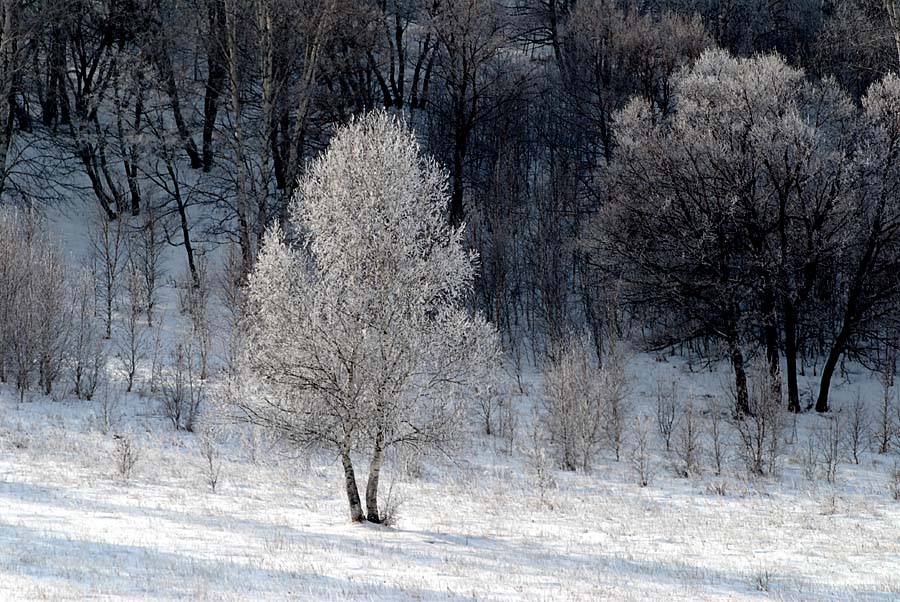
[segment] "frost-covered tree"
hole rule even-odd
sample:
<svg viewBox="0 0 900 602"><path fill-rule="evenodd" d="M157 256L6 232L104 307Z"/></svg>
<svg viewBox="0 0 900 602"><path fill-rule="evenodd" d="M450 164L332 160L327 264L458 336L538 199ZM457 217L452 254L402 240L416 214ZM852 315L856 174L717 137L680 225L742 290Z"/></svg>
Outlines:
<svg viewBox="0 0 900 602"><path fill-rule="evenodd" d="M249 281L247 351L250 369L262 385L260 393L239 401L243 419L270 428L295 444L321 446L337 452L342 463L352 521L381 522L377 501L379 477L386 451L392 446L448 449L461 425L469 387L497 354L494 331L481 317L468 314L462 303L472 289L476 258L462 247L462 229L449 226L444 214L448 205L447 176L433 160L423 157L414 133L402 122L384 113L375 113L353 121L337 132L327 152L310 165L293 201L290 226L305 240L301 247L288 245L280 229L269 232ZM356 451L369 457L365 516L358 491L353 459Z"/></svg>
<svg viewBox="0 0 900 602"><path fill-rule="evenodd" d="M53 240L43 232L45 228L38 214L32 211L2 210L0 214L0 310L0 380L13 376L21 402L36 378L43 393L49 395L60 375L68 349L70 327L72 320L67 290L70 286L62 253Z"/></svg>
<svg viewBox="0 0 900 602"><path fill-rule="evenodd" d="M736 413L747 413L749 406L745 356L747 344L763 346L770 368L775 397L781 397L781 358L783 346L791 410L800 411L797 371L804 320L810 321L818 287L829 278L830 265L846 249L850 146L855 130L854 106L832 80L811 84L803 73L775 55L741 59L718 50L706 52L677 78L673 92L674 110L666 116L644 99L636 99L617 114L617 155L607 172L609 202L603 207L589 243L600 272L622 287L622 302L631 309L650 310L651 344L661 348L676 342L704 339L717 341L735 371Z"/></svg>
<svg viewBox="0 0 900 602"><path fill-rule="evenodd" d="M566 470L589 470L600 446L605 441L619 458L626 412L624 401L627 385L624 367L626 359L620 347L612 345L604 353L604 362L597 366L593 361L589 339L585 337L569 342L547 367L544 372L544 419L559 465Z"/></svg>

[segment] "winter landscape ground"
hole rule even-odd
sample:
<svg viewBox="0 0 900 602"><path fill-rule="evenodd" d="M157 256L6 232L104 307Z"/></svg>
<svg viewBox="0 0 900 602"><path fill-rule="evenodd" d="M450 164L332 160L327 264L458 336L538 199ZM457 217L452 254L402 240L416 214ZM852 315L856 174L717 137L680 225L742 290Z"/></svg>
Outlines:
<svg viewBox="0 0 900 602"><path fill-rule="evenodd" d="M28 0L0 0L0 602L39 600L721 601L900 602L900 17L900 0Z"/></svg>
<svg viewBox="0 0 900 602"><path fill-rule="evenodd" d="M144 383L127 396L114 353L109 359L110 385L92 401L27 394L23 403L9 384L0 393L0 600L732 600L887 601L900 599L900 503L895 498L897 453L877 454L867 438L856 464L844 439L832 484L823 451L831 423L846 424L858 399L867 405L867 437L872 435L884 391L869 372L850 364L834 389L832 414L806 412L783 424L776 475L749 478L738 453L738 437L723 411L724 464L716 475L710 442L710 401L724 397L730 377L727 364L705 366L679 356L632 353L628 364L627 415L649 425L648 486L640 488L634 460L635 430L627 426L620 461L605 447L589 471L563 472L535 436L543 389L539 369L527 368L503 390L514 419L503 435L487 435L473 414L461 453L445 458L388 458L382 505L393 510L393 526L350 523L339 461L326 453L301 453L272 441L262 432L217 421L214 394L198 432L176 431ZM678 454L666 451L655 422L658 384L673 382L696 409L700 458L691 478L680 476ZM163 343L170 346L185 325L178 308L176 279L170 278L160 295ZM85 229L67 214L50 219L49 226L74 259L86 251ZM178 248L166 252L166 271L176 275L181 256ZM202 432L215 433L207 446Z"/></svg>
<svg viewBox="0 0 900 602"><path fill-rule="evenodd" d="M529 412L538 384L531 378L515 401L521 417L511 454L505 440L478 434L474 424L469 451L461 460L428 462L418 471L403 470L400 462L390 464L392 499L400 501L394 527L349 524L338 464L329 457L298 457L273 448L265 439L231 433L220 438L221 477L213 494L196 435L174 432L151 400L134 394L123 401L110 431L104 435L98 402L33 398L21 404L11 390L3 391L0 437L0 599L21 600L754 600L891 601L900 598L900 502L891 497L888 474L896 456L864 452L858 465L841 461L835 484L804 476L803 442L829 418L806 412L789 429L778 477L747 479L733 457L721 476L714 475L707 459L699 477L677 478L659 440L654 440L651 485L639 488L629 463L605 457L589 474L567 473L543 466L529 448ZM637 356L631 363L633 412L650 416L657 375L674 375L700 399L719 392L721 375L707 371L689 373L683 360ZM864 399L877 399L878 386L853 377L836 390L836 417L858 390ZM139 456L127 481L121 476L118 440L127 433L132 436Z"/></svg>

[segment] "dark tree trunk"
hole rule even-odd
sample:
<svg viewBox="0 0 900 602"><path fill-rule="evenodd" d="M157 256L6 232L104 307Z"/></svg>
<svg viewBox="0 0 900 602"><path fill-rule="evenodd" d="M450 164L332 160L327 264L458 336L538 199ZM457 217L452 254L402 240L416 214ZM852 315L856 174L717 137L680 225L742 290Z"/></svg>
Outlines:
<svg viewBox="0 0 900 602"><path fill-rule="evenodd" d="M822 371L818 396L816 401L815 410L821 413L828 412L830 409L829 405L830 385L836 368L846 348L846 346L850 338L848 329L845 327L836 338L830 350Z"/></svg>
<svg viewBox="0 0 900 602"><path fill-rule="evenodd" d="M735 406L734 411L736 416L740 417L748 415L750 411L747 379L744 358L736 333L728 339L728 342L730 359L734 373L735 381Z"/></svg>
<svg viewBox="0 0 900 602"><path fill-rule="evenodd" d="M162 47L158 59L158 65L165 89L170 101L170 106L178 135L190 160L191 168L196 169L202 167L203 162L189 131L181 110L180 98L175 78L174 68L168 55L168 48Z"/></svg>
<svg viewBox="0 0 900 602"><path fill-rule="evenodd" d="M797 376L798 368L798 345L797 340L798 318L796 309L792 302L785 300L784 306L785 350L788 396L788 407L789 411L796 413L801 411Z"/></svg>
<svg viewBox="0 0 900 602"><path fill-rule="evenodd" d="M459 226L464 221L464 210L463 199L464 195L463 186L463 155L458 151L454 151L454 157L451 200L449 211L449 215L450 221L453 226Z"/></svg>
<svg viewBox="0 0 900 602"><path fill-rule="evenodd" d="M62 99L65 94L66 42L62 27L53 27L51 33L50 50L48 60L48 89L47 96L43 105L43 122L48 127L56 123L63 105Z"/></svg>
<svg viewBox="0 0 900 602"><path fill-rule="evenodd" d="M449 211L450 223L455 226L462 224L465 216L463 203L464 195L464 180L465 160L468 142L468 133L465 126L458 121L464 118L463 114L457 113L457 120L453 154L451 201Z"/></svg>
<svg viewBox="0 0 900 602"><path fill-rule="evenodd" d="M210 31L207 53L208 74L204 102L204 119L202 137L202 155L203 171L208 172L211 168L213 159L212 142L218 110L218 101L221 94L227 73L225 65L225 9L221 0L212 0L209 4L209 14L208 18Z"/></svg>
<svg viewBox="0 0 900 602"><path fill-rule="evenodd" d="M183 239L189 270L191 274L193 287L198 290L200 286L199 275L197 271L190 235L190 224L187 213L187 209L180 191L180 187L178 177L170 160L166 162L167 171L173 184L172 194L176 203Z"/></svg>

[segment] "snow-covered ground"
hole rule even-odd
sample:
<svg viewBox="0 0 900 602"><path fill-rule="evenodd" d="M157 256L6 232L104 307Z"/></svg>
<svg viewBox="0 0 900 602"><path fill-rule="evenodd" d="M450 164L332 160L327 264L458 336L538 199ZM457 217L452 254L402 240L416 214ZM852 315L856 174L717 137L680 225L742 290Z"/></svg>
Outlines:
<svg viewBox="0 0 900 602"><path fill-rule="evenodd" d="M394 463L389 468L393 499L401 501L395 527L349 524L339 466L329 458L294 457L262 440L230 434L219 445L224 468L216 493L210 491L196 435L174 432L160 416L157 401L136 395L125 400L116 427L104 435L98 425L99 402L32 400L20 405L10 389L0 393L0 599L5 600L722 600L900 600L900 503L891 498L887 478L896 456L865 453L860 465L841 463L835 484L804 478L801 459L806 433L825 418L809 413L800 417L794 445L786 444L779 477L748 480L734 458L723 476L714 476L707 458L703 475L690 479L676 477L658 439L654 439L655 477L649 487L639 488L628 461L615 462L607 452L589 475L552 470L551 479L538 478L530 453L528 400L534 398L536 385L525 385L516 448L510 455L503 440L474 433L466 453L452 461L429 461L415 478ZM650 414L653 387L660 372L674 373L699 396L719 389L723 373L688 373L680 360L660 362L638 355L631 366L636 377L630 397L634 413ZM117 436L129 433L140 455L130 479L122 480L117 471ZM878 386L859 377L839 388L835 406L855 397L857 387L876 403Z"/></svg>
<svg viewBox="0 0 900 602"><path fill-rule="evenodd" d="M834 418L807 413L785 429L778 476L748 479L732 445L724 474L716 476L707 452L700 476L679 478L654 426L656 382L677 378L682 395L691 394L702 410L710 396L722 395L727 369L690 369L683 359L636 355L630 365L629 414L645 416L652 430L653 478L649 487L639 488L632 466L604 449L590 474L562 472L535 453L531 426L541 385L530 372L514 390L518 419L512 451L505 439L482 434L473 418L470 439L453 459L429 459L421 466L393 458L381 489L398 509L394 527L349 524L340 465L331 457L297 455L249 432L224 429L215 448L223 467L216 492L211 490L198 435L175 431L162 415L159 401L139 393L126 396L106 432L99 401L51 400L33 394L22 404L13 390L0 385L0 600L642 600L783 600L900 601L900 503L891 496L889 475L900 455L865 452L858 466L843 458L835 484L807 477L804 457L809 436ZM835 415L845 417L858 394L873 414L882 394L878 383L860 368L835 384ZM173 283L184 271L181 249L167 250L166 281L159 308L168 345L184 326ZM84 256L87 230L66 214L48 218L75 264ZM118 471L122 440L133 440L139 458L127 481Z"/></svg>

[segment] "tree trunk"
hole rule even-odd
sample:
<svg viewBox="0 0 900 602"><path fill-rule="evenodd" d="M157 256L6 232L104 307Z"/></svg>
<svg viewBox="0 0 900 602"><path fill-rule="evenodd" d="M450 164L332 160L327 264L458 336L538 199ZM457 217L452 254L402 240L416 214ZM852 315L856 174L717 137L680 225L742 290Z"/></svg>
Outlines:
<svg viewBox="0 0 900 602"><path fill-rule="evenodd" d="M203 171L209 172L213 162L213 155L212 142L218 110L218 101L225 82L226 75L224 42L225 20L225 6L221 0L212 0L208 6L208 15L209 35L207 53L207 63L208 71L204 101L204 114L202 138L202 155Z"/></svg>
<svg viewBox="0 0 900 602"><path fill-rule="evenodd" d="M175 124L177 133L190 160L191 168L197 169L203 166L202 158L189 132L181 110L179 94L175 78L174 68L168 53L168 48L163 45L157 58L158 67L166 92L169 97L170 107Z"/></svg>
<svg viewBox="0 0 900 602"><path fill-rule="evenodd" d="M763 295L764 337L766 352L766 357L772 381L773 396L777 399L782 400L782 378L780 366L779 338L778 333L775 294L770 285L766 285Z"/></svg>
<svg viewBox="0 0 900 602"><path fill-rule="evenodd" d="M830 386L835 370L849 340L847 329L843 329L834 342L830 350L821 374L820 386L815 408L816 411L822 413L830 411L829 402Z"/></svg>
<svg viewBox="0 0 900 602"><path fill-rule="evenodd" d="M450 223L455 227L462 224L465 216L464 203L464 179L465 163L468 141L468 132L463 124L457 123L454 143L452 173L451 200L449 211ZM465 119L461 112L457 112L457 120Z"/></svg>
<svg viewBox="0 0 900 602"><path fill-rule="evenodd" d="M345 475L345 482L347 495L350 508L350 517L353 522L358 523L365 521L363 513L354 471L349 453L348 445L341 452L341 459Z"/></svg>
<svg viewBox="0 0 900 602"><path fill-rule="evenodd" d="M231 81L231 106L232 112L235 159L235 184L236 208L238 227L238 237L241 255L241 281L245 279L251 271L255 254L250 234L251 217L247 196L248 187L246 168L246 157L243 130L243 103L241 98L238 48L237 15L230 11L227 17L227 48L226 55Z"/></svg>
<svg viewBox="0 0 900 602"><path fill-rule="evenodd" d="M171 158L167 158L166 163L167 170L173 185L172 190L172 195L175 200L179 217L185 251L194 289L200 289L200 282L194 258L194 251L190 236L190 225L187 214L187 209L180 191L180 187L177 174L174 168Z"/></svg>
<svg viewBox="0 0 900 602"><path fill-rule="evenodd" d="M736 336L728 341L730 359L735 377L735 416L740 417L750 414L747 378L744 363L744 358Z"/></svg>
<svg viewBox="0 0 900 602"><path fill-rule="evenodd" d="M380 472L383 463L384 453L384 435L380 431L376 436L374 449L370 467L366 490L367 521L374 523L381 523L382 519L379 514L377 503L377 496Z"/></svg>
<svg viewBox="0 0 900 602"><path fill-rule="evenodd" d="M792 302L785 301L784 306L785 350L788 396L788 410L792 412L797 413L801 411L799 396L799 390L797 376L797 357L798 353L797 334L798 323L797 312Z"/></svg>

